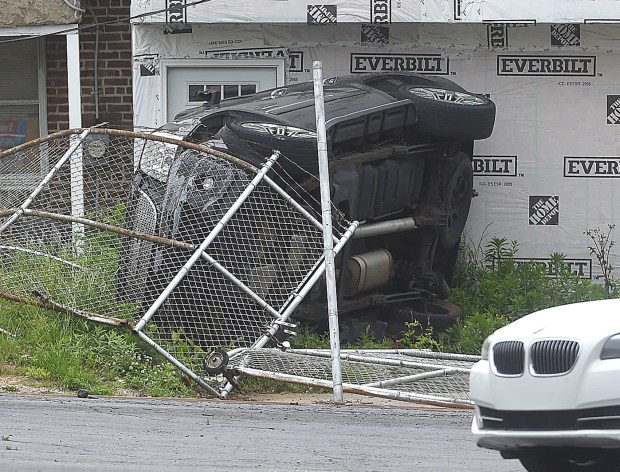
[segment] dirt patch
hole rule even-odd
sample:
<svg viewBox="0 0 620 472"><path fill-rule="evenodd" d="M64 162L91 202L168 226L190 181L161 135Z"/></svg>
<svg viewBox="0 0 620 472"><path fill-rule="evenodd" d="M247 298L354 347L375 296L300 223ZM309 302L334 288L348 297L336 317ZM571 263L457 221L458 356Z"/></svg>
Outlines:
<svg viewBox="0 0 620 472"><path fill-rule="evenodd" d="M11 375L0 375L0 394L5 393L12 393L24 395L57 395L76 396L77 392L70 390L60 388L56 386L50 386L46 381L38 381L25 376ZM135 390L124 388L116 388L113 393L114 396L131 397L138 397L141 395Z"/></svg>
<svg viewBox="0 0 620 472"><path fill-rule="evenodd" d="M43 382L39 382L22 376L8 375L0 376L0 392L5 393L16 393L32 395L37 394L69 394L72 393L56 387L50 387Z"/></svg>
<svg viewBox="0 0 620 472"><path fill-rule="evenodd" d="M260 403L273 403L299 405L316 404L335 404L333 393L298 393L282 392L280 393L254 393L239 395L235 400ZM456 409L452 407L445 407L437 405L419 403L375 397L361 395L349 393L344 393L344 406L364 406L373 407L425 409Z"/></svg>
<svg viewBox="0 0 620 472"><path fill-rule="evenodd" d="M292 405L335 404L333 393L296 393L290 392L268 393L253 393L245 392L225 401ZM77 396L77 392L50 386L46 384L23 376L9 375L1 375L0 380L0 394L33 395ZM344 393L344 406L360 406L394 408L433 409L445 409L444 407L361 395ZM129 389L117 389L112 396L117 397L142 397L137 391ZM206 396L191 400L211 399Z"/></svg>

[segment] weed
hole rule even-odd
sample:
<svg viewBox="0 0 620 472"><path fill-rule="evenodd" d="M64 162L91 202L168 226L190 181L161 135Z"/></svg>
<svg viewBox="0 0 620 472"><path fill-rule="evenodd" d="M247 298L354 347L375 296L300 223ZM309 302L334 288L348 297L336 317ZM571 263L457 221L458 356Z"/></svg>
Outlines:
<svg viewBox="0 0 620 472"><path fill-rule="evenodd" d="M292 348L305 349L313 348L320 349L330 349L330 342L329 333L318 333L312 328L305 325L301 325L297 332L296 336L290 340Z"/></svg>
<svg viewBox="0 0 620 472"><path fill-rule="evenodd" d="M304 394L321 393L327 393L331 392L331 389L324 389L320 387L314 387L302 384L298 384L263 378L245 376L240 379L241 392L233 390L233 396L243 398L248 392L257 393L266 393L270 394L287 392Z"/></svg>
<svg viewBox="0 0 620 472"><path fill-rule="evenodd" d="M612 277L613 267L609 259L612 247L616 244L611 238L611 234L616 226L612 224L608 224L608 228L606 233L599 228L589 229L584 232L591 240L592 244L588 246L591 255L595 256L602 271L602 274L596 277L603 279L605 289L608 295L615 289L616 284Z"/></svg>
<svg viewBox="0 0 620 472"><path fill-rule="evenodd" d="M360 349L383 349L390 348L391 346L390 342L386 340L383 341L377 340L377 336L374 331L370 325L368 325L361 334L357 340L355 340L355 344L352 344L344 347Z"/></svg>
<svg viewBox="0 0 620 472"><path fill-rule="evenodd" d="M484 340L496 330L509 323L512 320L507 316L492 310L483 312L475 312L466 317L464 321L456 324L444 332L438 334L438 341L444 350L448 352L476 355L480 353L480 349Z"/></svg>
<svg viewBox="0 0 620 472"><path fill-rule="evenodd" d="M618 296L610 258L614 225L609 225L607 232L596 229L584 232L592 242L588 249L597 259L602 271L602 284L589 281L570 271L562 253L551 253L548 263L517 260L519 242L502 237L491 237L486 244L461 244L450 301L462 307L467 317L446 331L438 333L430 325L424 329L418 322L408 323L401 337L395 341L378 341L370 328L364 331L353 347L366 349L399 347L471 354L478 353L484 339L496 329L531 312L555 305ZM0 301L0 372L18 373L48 385L54 385L73 390L85 389L94 394L110 394L128 388L147 396L196 396L197 388L172 365L128 332L116 330L64 314L52 313L32 307ZM58 256L95 270L87 273L79 268L70 268L54 260L18 253L11 255L10 270L0 276L10 282L19 271L32 274L45 273L50 295L72 306L92 306L92 297L102 297L95 286L111 296L97 299L108 311L129 318L135 307L120 305L114 295L115 281L114 264L118 257L118 238L89 232L83 247L91 250L77 256L71 251L57 252ZM244 378L242 384L245 391L280 392L316 392L322 389L262 379ZM201 348L190 341L181 330L171 334L171 351L186 366L203 355ZM329 335L302 327L291 343L294 348L330 348ZM118 222L122 215L122 209L109 215L109 221Z"/></svg>
<svg viewBox="0 0 620 472"><path fill-rule="evenodd" d="M31 378L35 380L46 380L50 378L50 373L46 370L43 368L34 366L30 366L26 368L26 375Z"/></svg>
<svg viewBox="0 0 620 472"><path fill-rule="evenodd" d="M157 356L128 332L123 332L87 322L68 315L48 312L31 307L0 301L0 323L16 333L16 337L0 337L0 364L13 366L13 373L18 372L30 378L71 390L87 389L93 394L103 395L112 394L120 388L134 390L139 394L149 396L188 396L193 394L189 383L181 373L165 360Z"/></svg>
<svg viewBox="0 0 620 472"><path fill-rule="evenodd" d="M406 329L403 333L403 337L396 341L399 345L407 349L427 349L437 351L441 351L443 347L433 335L433 329L430 324L423 330L419 321L415 320L412 322L405 322Z"/></svg>
<svg viewBox="0 0 620 472"><path fill-rule="evenodd" d="M511 240L510 242L505 238L493 237L487 244L484 251L485 262L490 263L493 268L499 268L502 263L510 261L513 259L518 251L519 243L515 240Z"/></svg>

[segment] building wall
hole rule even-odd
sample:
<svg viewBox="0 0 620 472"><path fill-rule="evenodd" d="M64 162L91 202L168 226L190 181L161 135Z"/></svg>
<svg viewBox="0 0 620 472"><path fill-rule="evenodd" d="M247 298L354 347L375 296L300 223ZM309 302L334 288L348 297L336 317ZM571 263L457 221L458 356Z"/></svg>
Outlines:
<svg viewBox="0 0 620 472"><path fill-rule="evenodd" d="M80 27L80 63L82 111L83 127L108 122L108 127L130 129L133 123L131 33L128 21L130 0L95 0L84 14ZM69 121L68 112L67 70L66 57L66 36L48 36L46 50L47 72L48 127L50 132L67 129ZM99 23L97 36L95 25Z"/></svg>
<svg viewBox="0 0 620 472"><path fill-rule="evenodd" d="M398 69L445 76L472 92L490 95L498 109L492 137L476 142L474 152L474 187L478 196L473 200L465 237L475 247L483 248L492 237L519 241L518 259L533 259L549 267L552 253L564 253L566 267L581 277L594 280L602 274L598 263L589 250L591 243L585 231L620 224L620 27L615 24L416 24L363 25L339 23L335 25L192 25L192 33L167 34L161 25L134 25L134 63L135 127L157 127L157 116L163 117L163 100L167 100L164 77L171 63L210 61L237 66L248 60L281 58L288 63L287 83L291 84L312 79L312 62L321 61L324 77L366 72L389 73ZM620 267L620 253L615 246L608 260L616 267Z"/></svg>
<svg viewBox="0 0 620 472"><path fill-rule="evenodd" d="M2 13L0 16L0 27L32 26L49 25L58 25L76 23L81 19L81 13L73 9L62 0L0 0L0 10ZM81 0L75 0L73 4L79 9Z"/></svg>
<svg viewBox="0 0 620 472"><path fill-rule="evenodd" d="M46 64L47 78L46 82L47 100L47 112L48 130L50 133L62 130L68 128L69 119L68 112L68 88L67 69L66 40L64 36L49 36L46 40Z"/></svg>

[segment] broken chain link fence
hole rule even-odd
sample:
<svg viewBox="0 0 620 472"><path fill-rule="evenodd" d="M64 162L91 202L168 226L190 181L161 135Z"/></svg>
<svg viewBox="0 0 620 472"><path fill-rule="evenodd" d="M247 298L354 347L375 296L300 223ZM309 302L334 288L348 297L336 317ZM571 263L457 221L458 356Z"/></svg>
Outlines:
<svg viewBox="0 0 620 472"><path fill-rule="evenodd" d="M277 150L260 169L214 148L182 141L177 137L95 128L57 133L0 153L0 297L77 315L93 321L130 329L213 395L227 396L232 384L220 384L205 368L205 359L215 348L231 353L231 366L237 374L270 376L284 374L313 383L317 378L326 380L326 357L259 348L280 343L282 332L294 328L289 319L306 294L318 284L324 271L322 227L320 223L320 203L299 185L295 185L280 164ZM361 374L360 379L347 374L346 385L369 384L371 395L376 383L392 378L419 374L420 366L400 366L414 372L390 371L390 366L364 361L363 369L383 370L383 374ZM334 209L333 229L336 253L345 245L357 226ZM442 397L466 401L461 383ZM358 361L347 372L361 368Z"/></svg>

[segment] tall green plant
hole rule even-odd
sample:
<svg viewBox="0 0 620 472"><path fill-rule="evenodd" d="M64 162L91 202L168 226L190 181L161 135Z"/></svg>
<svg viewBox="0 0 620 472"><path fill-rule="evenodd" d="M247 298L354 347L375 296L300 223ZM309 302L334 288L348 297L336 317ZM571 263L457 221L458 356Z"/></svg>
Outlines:
<svg viewBox="0 0 620 472"><path fill-rule="evenodd" d="M532 260L524 261L516 259L519 246L518 241L510 241L506 238L494 237L482 249L482 244L478 244L477 250L470 250L464 253L469 259L476 256L477 260L465 260L461 257L458 263L470 270L468 277L461 277L452 292L451 301L461 306L466 314L465 320L450 329L439 337L444 349L459 352L476 353L485 337L502 326L529 313L553 306L582 301L606 298L614 295L614 290L583 278L569 270L563 253L553 253L546 262Z"/></svg>
<svg viewBox="0 0 620 472"><path fill-rule="evenodd" d="M597 278L603 278L605 289L608 295L612 293L616 287L616 283L612 275L613 267L610 261L611 248L615 246L615 241L611 239L611 235L616 226L612 224L608 224L607 232L603 232L600 228L589 229L584 232L590 239L591 243L588 247L590 254L595 256L602 272Z"/></svg>
<svg viewBox="0 0 620 472"><path fill-rule="evenodd" d="M518 251L519 243L515 240L508 241L507 238L494 237L485 245L484 255L485 261L494 269L499 269L503 263L510 263L513 259Z"/></svg>

